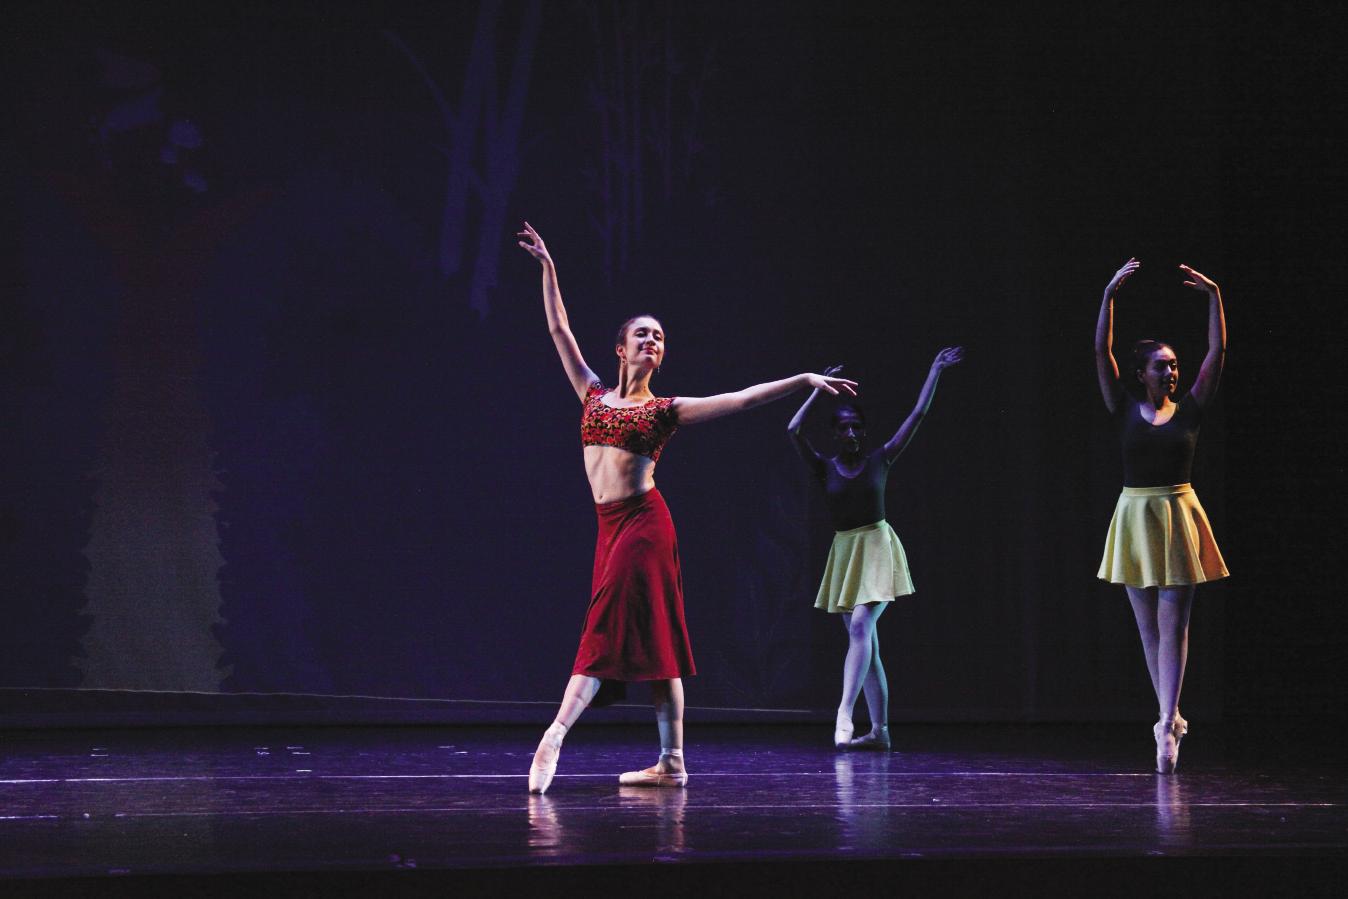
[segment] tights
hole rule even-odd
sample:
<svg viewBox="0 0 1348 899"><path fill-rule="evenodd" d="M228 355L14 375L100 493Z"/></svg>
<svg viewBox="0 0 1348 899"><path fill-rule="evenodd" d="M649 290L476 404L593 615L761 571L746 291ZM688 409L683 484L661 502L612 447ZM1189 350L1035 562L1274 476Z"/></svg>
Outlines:
<svg viewBox="0 0 1348 899"><path fill-rule="evenodd" d="M848 633L849 645L844 665L843 692L838 714L840 724L845 718L849 730L853 709L860 693L864 691L873 733L888 725L888 686L885 671L880 659L876 622L889 603L876 602L857 606L851 613L843 613L842 617Z"/></svg>
<svg viewBox="0 0 1348 899"><path fill-rule="evenodd" d="M1158 587L1143 588L1128 586L1127 591L1137 622L1149 673L1157 700L1160 721L1169 721L1178 715L1179 700L1187 659L1189 618L1194 594L1194 586Z"/></svg>

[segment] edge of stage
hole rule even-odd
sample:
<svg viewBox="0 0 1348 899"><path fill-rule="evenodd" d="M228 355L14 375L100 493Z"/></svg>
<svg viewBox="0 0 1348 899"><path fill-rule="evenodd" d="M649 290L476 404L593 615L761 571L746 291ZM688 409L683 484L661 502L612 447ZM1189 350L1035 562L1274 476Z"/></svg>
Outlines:
<svg viewBox="0 0 1348 899"><path fill-rule="evenodd" d="M619 787L614 774L651 761L651 725L578 728L566 742L557 779L543 798L523 789L537 726L313 726L10 730L0 756L0 895L233 896L251 890L277 895L567 894L599 890L641 896L922 888L958 895L1016 893L1109 896L1162 888L1188 895L1331 895L1348 871L1348 765L1331 724L1270 728L1266 722L1217 724L1193 717L1178 776L1150 772L1147 725L894 725L894 753L839 753L831 748L828 725L705 725L689 730L690 785L685 791Z"/></svg>

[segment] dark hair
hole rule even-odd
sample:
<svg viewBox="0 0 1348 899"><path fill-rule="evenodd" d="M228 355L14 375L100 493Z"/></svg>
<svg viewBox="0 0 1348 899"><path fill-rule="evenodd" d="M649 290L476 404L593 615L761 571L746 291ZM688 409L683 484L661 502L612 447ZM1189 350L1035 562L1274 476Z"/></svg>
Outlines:
<svg viewBox="0 0 1348 899"><path fill-rule="evenodd" d="M1137 375L1144 371L1152 355L1160 349L1170 349L1173 354L1175 350L1167 343L1155 339L1148 338L1135 341L1131 353L1133 377L1123 379L1126 387L1131 392L1139 395L1145 393L1145 389L1139 381Z"/></svg>
<svg viewBox="0 0 1348 899"><path fill-rule="evenodd" d="M834 428L838 426L842 413L846 412L850 412L860 419L862 428L866 428L866 416L864 410L857 404L848 402L844 402L836 407L831 418L831 423Z"/></svg>

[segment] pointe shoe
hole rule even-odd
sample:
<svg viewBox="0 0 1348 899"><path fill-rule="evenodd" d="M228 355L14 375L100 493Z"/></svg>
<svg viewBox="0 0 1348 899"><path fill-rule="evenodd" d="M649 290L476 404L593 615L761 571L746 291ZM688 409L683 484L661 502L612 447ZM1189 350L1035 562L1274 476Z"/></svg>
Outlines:
<svg viewBox="0 0 1348 899"><path fill-rule="evenodd" d="M542 794L548 789L555 775L562 742L565 730L554 734L554 728L561 728L555 723L544 735L535 754L535 760L529 769L528 784L529 792L533 794ZM537 760L541 752L546 760L541 765Z"/></svg>
<svg viewBox="0 0 1348 899"><path fill-rule="evenodd" d="M854 732L853 724L851 720L842 718L840 714L835 723L834 737L833 737L835 748L842 749L848 748L852 740Z"/></svg>
<svg viewBox="0 0 1348 899"><path fill-rule="evenodd" d="M852 750L863 751L891 751L891 741L887 726L882 726L862 736L849 741L847 748Z"/></svg>
<svg viewBox="0 0 1348 899"><path fill-rule="evenodd" d="M686 771L661 771L658 765L644 770L621 773L619 780L620 785L627 786L654 787L686 787L688 780L688 775Z"/></svg>
<svg viewBox="0 0 1348 899"><path fill-rule="evenodd" d="M1188 722L1176 713L1172 723L1171 729L1175 739L1175 743L1174 760L1172 768L1177 767L1179 750L1181 741L1188 731Z"/></svg>
<svg viewBox="0 0 1348 899"><path fill-rule="evenodd" d="M1156 772L1162 774L1173 774L1177 767L1179 744L1179 740L1183 734L1179 727L1179 722L1162 720L1153 725L1153 731L1156 744ZM1187 732L1187 721L1184 726Z"/></svg>

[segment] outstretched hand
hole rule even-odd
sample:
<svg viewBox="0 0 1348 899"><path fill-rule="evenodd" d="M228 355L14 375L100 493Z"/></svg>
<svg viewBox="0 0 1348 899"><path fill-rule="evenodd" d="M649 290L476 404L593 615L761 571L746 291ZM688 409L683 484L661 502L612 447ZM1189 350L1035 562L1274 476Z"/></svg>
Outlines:
<svg viewBox="0 0 1348 899"><path fill-rule="evenodd" d="M1140 262L1134 257L1128 260L1113 276L1106 289L1106 296L1113 296L1128 278L1140 268Z"/></svg>
<svg viewBox="0 0 1348 899"><path fill-rule="evenodd" d="M932 368L938 370L942 370L957 364L962 361L963 351L963 347L946 347L937 354L932 364Z"/></svg>
<svg viewBox="0 0 1348 899"><path fill-rule="evenodd" d="M857 382L832 376L829 372L834 372L841 369L841 365L829 367L823 375L811 373L806 376L809 386L817 390L822 390L834 395L844 392L852 396L856 396Z"/></svg>
<svg viewBox="0 0 1348 899"><path fill-rule="evenodd" d="M1184 264L1180 264L1178 268L1186 274L1187 280L1183 281L1184 286L1211 294L1219 292L1217 284L1199 272Z"/></svg>
<svg viewBox="0 0 1348 899"><path fill-rule="evenodd" d="M838 364L829 366L824 370L823 375L826 377L835 377L843 368L843 364Z"/></svg>
<svg viewBox="0 0 1348 899"><path fill-rule="evenodd" d="M519 245L542 264L550 264L552 260L544 242L540 235L525 221L523 225L524 230L515 235L523 240L518 241Z"/></svg>

